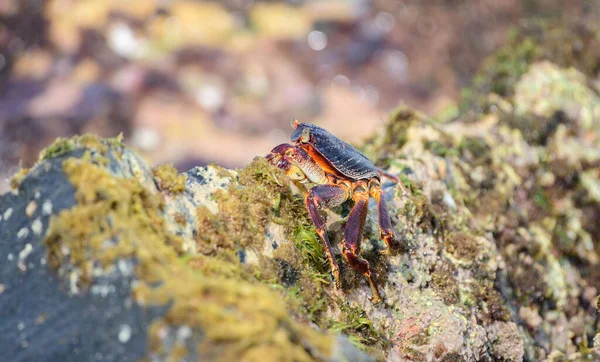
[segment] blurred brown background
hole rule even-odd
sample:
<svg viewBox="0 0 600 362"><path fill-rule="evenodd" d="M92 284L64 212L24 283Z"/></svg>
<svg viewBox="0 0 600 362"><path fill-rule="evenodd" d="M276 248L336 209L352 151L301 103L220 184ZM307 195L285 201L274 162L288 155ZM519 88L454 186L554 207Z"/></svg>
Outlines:
<svg viewBox="0 0 600 362"><path fill-rule="evenodd" d="M113 0L0 0L0 193L8 189L7 179L19 166L28 167L34 163L40 150L56 138L87 132L111 137L123 132L126 143L144 154L150 163L173 162L182 170L214 161L227 167L242 166L258 155L265 155L274 145L288 141L292 117L319 124L347 141L359 142L383 122L387 113L402 102L440 119L448 119L457 114L461 88L469 85L482 60L505 42L509 29L531 18L545 18L564 23L600 17L599 1L517 0L391 0L273 1L227 0L223 1Z"/></svg>

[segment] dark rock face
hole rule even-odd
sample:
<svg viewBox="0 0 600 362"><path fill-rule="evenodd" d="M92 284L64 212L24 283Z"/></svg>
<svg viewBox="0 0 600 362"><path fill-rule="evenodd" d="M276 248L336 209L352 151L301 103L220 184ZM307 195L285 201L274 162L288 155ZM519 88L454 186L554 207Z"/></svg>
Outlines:
<svg viewBox="0 0 600 362"><path fill-rule="evenodd" d="M65 157L83 153L75 150L72 154L45 161L37 165L23 181L18 189L0 197L0 254L3 259L0 265L0 317L1 322L0 345L0 361L116 361L137 360L147 355L148 340L147 331L149 325L155 317L164 313L164 308L143 309L130 299L132 277L119 270L95 280L87 293L70 293L74 290L49 267L44 240L50 217L75 205L75 190L63 173L62 162ZM126 168L127 163L113 163L120 173L132 175Z"/></svg>

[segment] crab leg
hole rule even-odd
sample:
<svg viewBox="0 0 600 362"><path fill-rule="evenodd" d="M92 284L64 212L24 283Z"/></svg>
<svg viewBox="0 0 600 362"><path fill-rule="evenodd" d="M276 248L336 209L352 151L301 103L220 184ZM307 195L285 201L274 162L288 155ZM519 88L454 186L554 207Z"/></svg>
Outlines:
<svg viewBox="0 0 600 362"><path fill-rule="evenodd" d="M406 187L401 181L400 178L380 168L377 168L377 170L380 175L385 177L389 179L400 187L404 196L408 196L409 192Z"/></svg>
<svg viewBox="0 0 600 362"><path fill-rule="evenodd" d="M377 204L378 216L378 222L380 234L380 238L385 241L387 245L390 252L392 252L396 245L394 241L390 218L387 207L386 203L385 198L382 194L381 185L376 179L372 179L369 183L369 190L370 194L375 200Z"/></svg>
<svg viewBox="0 0 600 362"><path fill-rule="evenodd" d="M347 222L344 232L344 237L342 247L342 252L348 261L352 268L364 275L368 279L373 295L372 299L373 303L379 303L382 299L375 282L371 274L369 263L364 259L359 256L360 252L360 238L362 234L367 214L368 209L369 193L364 189L364 185L360 185L355 188L353 198L356 202L350 213Z"/></svg>
<svg viewBox="0 0 600 362"><path fill-rule="evenodd" d="M342 186L326 185L319 185L312 188L308 193L305 199L306 206L308 210L309 214L317 232L323 241L325 245L326 252L330 263L336 287L340 288L341 286L339 267L336 262L325 229L325 223L319 213L319 208L329 207L333 207L341 204L349 198L350 193L348 188Z"/></svg>

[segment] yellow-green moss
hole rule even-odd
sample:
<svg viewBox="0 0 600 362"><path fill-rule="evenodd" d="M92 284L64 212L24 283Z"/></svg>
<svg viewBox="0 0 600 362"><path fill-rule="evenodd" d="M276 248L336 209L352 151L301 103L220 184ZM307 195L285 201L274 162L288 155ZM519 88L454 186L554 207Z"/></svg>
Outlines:
<svg viewBox="0 0 600 362"><path fill-rule="evenodd" d="M485 159L489 158L487 156L490 150L490 147L482 137L465 137L461 139L459 144L458 149L461 155L469 160L475 160Z"/></svg>
<svg viewBox="0 0 600 362"><path fill-rule="evenodd" d="M227 190L216 190L214 198L218 205L219 211L217 215L213 214L205 207L200 207L197 211L198 222L200 231L198 235L198 246L200 251L204 253L213 253L221 248L229 249L252 246L256 243L262 243L266 234L266 226L273 218L275 208L279 207L281 193L285 193L286 189L283 185L278 183L273 174L274 170L261 158L257 158L246 168L239 170L238 180L230 185Z"/></svg>
<svg viewBox="0 0 600 362"><path fill-rule="evenodd" d="M185 189L185 183L187 179L187 174L179 174L175 168L172 164L168 163L155 167L152 171L154 177L160 189L175 194L183 192Z"/></svg>
<svg viewBox="0 0 600 362"><path fill-rule="evenodd" d="M10 181L10 187L13 189L18 189L20 186L22 182L29 172L31 170L28 168L22 168L14 174Z"/></svg>
<svg viewBox="0 0 600 362"><path fill-rule="evenodd" d="M52 144L43 150L40 154L39 159L41 160L54 158L66 153L70 152L73 148L73 141L69 139L65 138L57 138Z"/></svg>
<svg viewBox="0 0 600 362"><path fill-rule="evenodd" d="M366 155L382 167L386 167L390 160L399 158L401 155L401 149L408 140L408 131L414 124L425 120L425 116L405 106L400 106L393 111L381 135L377 134L367 140L362 150Z"/></svg>
<svg viewBox="0 0 600 362"><path fill-rule="evenodd" d="M455 273L457 272L456 267L452 264L445 261L441 261L436 264L436 266L431 275L432 278L431 283L432 288L439 294L446 304L456 304L459 300L459 294L458 283L455 277Z"/></svg>
<svg viewBox="0 0 600 362"><path fill-rule="evenodd" d="M474 237L464 232L453 232L448 234L444 242L444 247L447 252L451 254L455 257L464 261L471 262L476 261L476 258L479 253L479 248L476 241Z"/></svg>
<svg viewBox="0 0 600 362"><path fill-rule="evenodd" d="M108 145L114 142L112 138L104 139L96 135L90 134L86 134L79 136L75 136L69 139L67 138L57 138L53 144L52 144L40 152L39 161L47 159L55 158L68 153L78 148L84 148L90 151L98 152L103 155L108 151Z"/></svg>
<svg viewBox="0 0 600 362"><path fill-rule="evenodd" d="M151 350L159 354L162 345L159 333L161 325L187 325L202 330L203 340L198 346L199 353L218 353L222 360L273 361L309 361L331 355L332 338L295 322L290 316L286 305L278 293L265 286L247 281L237 265L227 258L196 257L182 263L175 248L171 246L176 238L167 232L162 215L162 196L148 192L136 179L115 178L101 167L79 159L64 160L64 171L76 190L77 205L52 218L46 239L49 261L53 267L59 268L66 262L80 271L79 286L85 288L93 280L92 269L97 262L106 267L112 265L119 259L136 259L136 274L140 281L133 291L134 300L141 305L172 305L166 315L156 320L150 330ZM170 352L180 354L186 352L182 345Z"/></svg>
<svg viewBox="0 0 600 362"><path fill-rule="evenodd" d="M447 143L443 143L439 141L435 141L425 140L423 143L425 149L440 157L447 157L457 156L458 152L452 145Z"/></svg>
<svg viewBox="0 0 600 362"><path fill-rule="evenodd" d="M484 61L480 69L474 78L474 84L473 89L467 89L463 91L464 102L462 108L465 109L473 104L479 107L487 108L489 92L508 98L514 93L514 86L521 76L527 72L530 64L537 61L548 60L560 66L575 68L587 75L595 77L600 66L599 56L600 52L597 45L600 40L600 32L597 24L593 22L577 22L565 25L557 22L541 20L531 20L523 23L519 28L513 29L509 34L507 44Z"/></svg>
<svg viewBox="0 0 600 362"><path fill-rule="evenodd" d="M367 352L378 360L384 360L385 358L383 351L389 348L391 341L382 333L375 329L372 322L367 316L364 310L359 306L349 305L340 301L340 308L344 317L336 320L331 320L329 328L334 331L349 335L349 340L358 348Z"/></svg>
<svg viewBox="0 0 600 362"><path fill-rule="evenodd" d="M264 158L258 157L245 168L238 170L238 177L230 183L227 190L215 191L214 198L218 205L218 211L215 215L207 208L202 206L197 209L198 236L197 241L198 250L203 254L214 255L227 251L254 249L258 251L259 265L250 268L256 277L264 283L273 284L285 284L289 282L282 271L283 267L294 271L298 276L295 285L289 286L291 302L302 314L309 315L312 321L320 324L317 318L324 306L320 300L327 298L322 292L321 285L329 283L328 264L322 244L318 237L310 220L301 197L292 194L289 185L289 179L278 169L268 164ZM261 258L261 252L267 232L267 226L271 223L283 225L286 237L294 242L295 247L291 248L286 245L280 245L274 252L273 258ZM222 176L232 177L230 172L221 169ZM273 262L274 258L280 262Z"/></svg>

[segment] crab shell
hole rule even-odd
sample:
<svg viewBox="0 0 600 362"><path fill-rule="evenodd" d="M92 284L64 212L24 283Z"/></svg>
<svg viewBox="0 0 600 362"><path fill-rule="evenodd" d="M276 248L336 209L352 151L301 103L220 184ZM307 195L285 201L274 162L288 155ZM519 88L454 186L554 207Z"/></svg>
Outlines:
<svg viewBox="0 0 600 362"><path fill-rule="evenodd" d="M295 129L291 137L291 141L299 145L303 148L321 164L326 163L330 165L340 174L351 180L371 179L374 178L379 179L379 171L369 159L354 147L336 137L324 129L314 125L294 121L293 125ZM307 133L310 138L303 137L303 133L306 137Z"/></svg>

